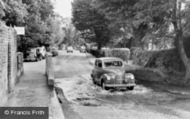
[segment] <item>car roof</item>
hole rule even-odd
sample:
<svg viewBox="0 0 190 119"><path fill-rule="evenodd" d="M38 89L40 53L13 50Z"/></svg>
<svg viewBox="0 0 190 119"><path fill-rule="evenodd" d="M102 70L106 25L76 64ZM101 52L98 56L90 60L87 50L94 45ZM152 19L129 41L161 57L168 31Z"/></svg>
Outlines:
<svg viewBox="0 0 190 119"><path fill-rule="evenodd" d="M116 60L123 61L121 58L113 57L100 57L102 58L97 58L97 60L108 61L112 60Z"/></svg>

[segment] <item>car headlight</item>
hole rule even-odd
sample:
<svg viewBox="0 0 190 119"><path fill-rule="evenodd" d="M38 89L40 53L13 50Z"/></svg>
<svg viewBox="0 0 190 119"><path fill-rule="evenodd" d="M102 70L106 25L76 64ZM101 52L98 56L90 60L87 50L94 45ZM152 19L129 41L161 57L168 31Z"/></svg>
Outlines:
<svg viewBox="0 0 190 119"><path fill-rule="evenodd" d="M111 77L107 75L106 78L107 80L111 80Z"/></svg>
<svg viewBox="0 0 190 119"><path fill-rule="evenodd" d="M105 75L107 79L108 80L115 79L115 75L113 74L107 74Z"/></svg>
<svg viewBox="0 0 190 119"><path fill-rule="evenodd" d="M125 82L128 83L135 83L135 79L134 75L130 73L126 73L125 76Z"/></svg>
<svg viewBox="0 0 190 119"><path fill-rule="evenodd" d="M134 75L132 74L125 74L125 77L128 79L133 79L131 80L135 79Z"/></svg>

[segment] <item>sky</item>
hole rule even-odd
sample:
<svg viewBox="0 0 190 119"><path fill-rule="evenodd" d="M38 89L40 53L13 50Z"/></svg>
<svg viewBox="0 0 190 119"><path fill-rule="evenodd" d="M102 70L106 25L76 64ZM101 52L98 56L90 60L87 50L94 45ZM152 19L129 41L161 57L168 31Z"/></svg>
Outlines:
<svg viewBox="0 0 190 119"><path fill-rule="evenodd" d="M65 18L71 18L72 16L72 9L71 2L74 0L55 0L55 10L54 11L60 15Z"/></svg>

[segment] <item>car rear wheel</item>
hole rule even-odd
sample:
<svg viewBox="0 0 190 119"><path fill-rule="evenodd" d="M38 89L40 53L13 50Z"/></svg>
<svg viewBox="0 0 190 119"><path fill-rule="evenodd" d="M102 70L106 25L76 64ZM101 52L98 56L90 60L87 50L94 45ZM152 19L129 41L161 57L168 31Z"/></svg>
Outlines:
<svg viewBox="0 0 190 119"><path fill-rule="evenodd" d="M131 86L126 88L129 90L133 90L134 88L134 86Z"/></svg>

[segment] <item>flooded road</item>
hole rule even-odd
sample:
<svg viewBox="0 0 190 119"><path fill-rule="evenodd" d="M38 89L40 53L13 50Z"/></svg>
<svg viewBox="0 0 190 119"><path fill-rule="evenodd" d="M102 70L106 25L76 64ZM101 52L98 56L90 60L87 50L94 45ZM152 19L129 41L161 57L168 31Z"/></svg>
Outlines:
<svg viewBox="0 0 190 119"><path fill-rule="evenodd" d="M133 91L108 90L108 91L101 89L101 87L97 86L92 83L90 75L93 65L94 58L87 54L76 52L67 54L63 51L60 56L59 56L54 59L55 67L56 86L63 90L64 98L61 102L66 119L127 119L125 118L134 119L169 119L190 119L190 89L188 88L179 87L160 84L156 84L141 82L135 87Z"/></svg>

